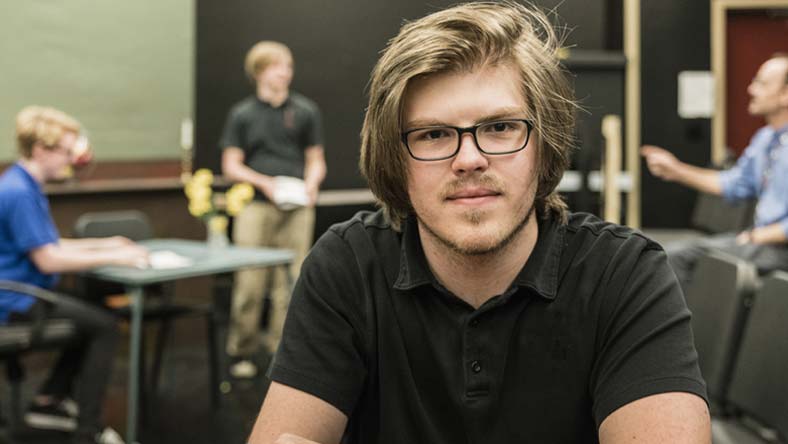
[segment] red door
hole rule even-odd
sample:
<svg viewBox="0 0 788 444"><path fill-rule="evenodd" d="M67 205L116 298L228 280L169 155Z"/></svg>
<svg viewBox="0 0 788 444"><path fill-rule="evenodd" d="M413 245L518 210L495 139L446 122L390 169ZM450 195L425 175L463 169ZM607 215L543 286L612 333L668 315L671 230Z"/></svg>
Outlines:
<svg viewBox="0 0 788 444"><path fill-rule="evenodd" d="M768 10L729 10L727 15L726 94L727 99L726 112L726 144L738 157L746 147L755 131L765 124L762 118L750 116L747 111L749 99L746 89L761 64L773 54L779 52L788 52L788 9L770 9Z"/></svg>

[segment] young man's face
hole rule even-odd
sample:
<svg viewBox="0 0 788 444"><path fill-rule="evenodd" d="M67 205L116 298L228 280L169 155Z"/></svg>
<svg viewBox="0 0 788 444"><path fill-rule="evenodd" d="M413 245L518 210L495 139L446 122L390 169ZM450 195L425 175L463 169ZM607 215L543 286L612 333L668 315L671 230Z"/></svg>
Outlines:
<svg viewBox="0 0 788 444"><path fill-rule="evenodd" d="M449 159L434 161L423 161L408 157L408 193L419 222L420 234L456 252L467 255L482 254L494 251L513 238L525 226L533 205L537 182L536 160L537 136L532 134L525 149L510 154L498 155L486 155L479 150L471 134L463 133L459 152ZM482 67L473 72L450 73L438 74L415 80L409 85L404 98L403 131L424 127L441 125L468 127L481 123L506 119L527 119L531 117L525 114L525 100L519 88L520 80L515 70L509 66Z"/></svg>
<svg viewBox="0 0 788 444"><path fill-rule="evenodd" d="M66 169L72 162L73 148L78 137L76 133L72 132L65 132L56 145L47 149L40 146L34 146L33 157L41 168L44 175L45 180L51 180L62 179L63 174Z"/></svg>
<svg viewBox="0 0 788 444"><path fill-rule="evenodd" d="M262 71L258 73L256 80L258 84L277 90L284 90L288 89L293 77L293 63L292 58L288 55L284 54L276 58Z"/></svg>
<svg viewBox="0 0 788 444"><path fill-rule="evenodd" d="M788 63L783 59L770 59L763 64L749 86L747 90L751 98L749 103L748 110L751 115L767 117L783 110L788 106L788 85L786 85L786 75L788 72Z"/></svg>

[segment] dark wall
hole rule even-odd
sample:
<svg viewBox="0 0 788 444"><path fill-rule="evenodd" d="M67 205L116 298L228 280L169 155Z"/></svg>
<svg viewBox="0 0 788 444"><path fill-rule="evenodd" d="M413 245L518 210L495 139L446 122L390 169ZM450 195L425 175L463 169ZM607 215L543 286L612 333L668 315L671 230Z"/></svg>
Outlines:
<svg viewBox="0 0 788 444"><path fill-rule="evenodd" d="M710 119L682 119L678 114L677 75L683 70L710 70L710 30L708 1L662 0L641 2L642 24L642 75L641 80L642 96L642 143L660 145L666 147L683 160L699 166L707 166L710 160L711 132ZM652 177L642 162L642 219L644 227L688 227L696 192L676 184L668 183Z"/></svg>
<svg viewBox="0 0 788 444"><path fill-rule="evenodd" d="M294 0L279 2L262 2L254 0L197 0L195 135L195 164L218 170L220 155L217 143L228 109L237 101L254 91L243 72L243 59L247 50L256 42L263 39L280 40L292 48L296 66L292 88L314 99L323 110L328 171L324 188L333 189L365 187L365 183L358 172L359 133L366 104L366 88L371 70L386 42L394 36L405 19L414 19L449 5L455 4L457 0L435 0L428 2L420 0L334 0L330 1ZM582 49L609 49L611 40L620 46L620 34L609 29L620 29L620 0L546 0L539 3L546 8L556 8L562 24L569 29L567 45Z"/></svg>

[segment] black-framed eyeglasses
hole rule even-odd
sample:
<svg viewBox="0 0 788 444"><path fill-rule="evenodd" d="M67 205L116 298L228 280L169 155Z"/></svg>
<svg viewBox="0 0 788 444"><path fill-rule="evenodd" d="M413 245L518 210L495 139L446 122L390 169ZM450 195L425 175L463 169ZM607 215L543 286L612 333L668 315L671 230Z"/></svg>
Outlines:
<svg viewBox="0 0 788 444"><path fill-rule="evenodd" d="M414 159L424 161L434 161L443 160L453 157L459 152L462 134L468 133L472 134L477 147L482 153L490 155L501 155L514 153L523 149L527 146L530 135L533 129L533 123L526 119L507 119L481 123L470 127L435 126L411 129L401 133L401 138L409 153Z"/></svg>

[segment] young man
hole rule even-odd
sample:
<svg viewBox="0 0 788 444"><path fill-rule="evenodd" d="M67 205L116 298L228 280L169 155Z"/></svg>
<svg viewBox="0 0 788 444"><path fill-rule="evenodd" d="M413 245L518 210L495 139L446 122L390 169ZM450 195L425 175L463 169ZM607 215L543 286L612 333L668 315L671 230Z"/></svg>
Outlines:
<svg viewBox="0 0 788 444"><path fill-rule="evenodd" d="M221 140L223 173L229 180L249 182L256 188L255 200L238 215L234 222L233 240L237 245L285 248L294 251L295 257L290 269L291 276L297 276L302 262L312 243L314 224L314 207L319 187L325 176L326 169L323 150L323 138L320 112L314 102L289 89L293 76L293 61L291 51L279 42L261 41L251 48L246 57L245 70L256 86L256 94L235 105L230 112ZM263 297L266 291L271 290L272 304L267 333L262 342L269 353L276 352L290 299L290 280L282 269L243 271L236 273L227 348L227 353L237 361L229 368L232 375L239 378L255 376L257 369L250 359L258 350L259 328ZM306 197L305 206L286 208L276 197L277 176L303 179Z"/></svg>
<svg viewBox="0 0 788 444"><path fill-rule="evenodd" d="M556 190L571 151L574 106L565 75L557 59L558 42L545 15L512 2L463 4L406 24L385 50L372 74L369 105L362 134L361 168L384 209L376 213L361 213L348 222L332 227L313 247L296 286L282 342L269 372L272 382L250 440L252 444L296 442L338 443L342 437L352 443L537 443L710 442L710 429L704 384L698 370L687 308L661 248L633 230L605 223L590 215L569 214Z"/></svg>
<svg viewBox="0 0 788 444"><path fill-rule="evenodd" d="M147 251L122 237L100 239L61 239L53 222L47 200L40 187L46 182L57 178L74 159L74 149L80 130L80 124L70 116L51 108L32 106L23 109L16 117L16 133L20 159L0 176L0 278L50 288L56 284L58 273L80 271L103 265L133 266L147 263ZM60 302L51 308L29 296L0 291L0 323L29 321L39 306L52 318L67 318L75 324L83 340L63 352L24 418L30 426L68 431L75 430L74 439L75 443L122 443L116 432L101 425L101 407L111 372L117 335L116 320L100 309L64 296ZM76 392L76 407L69 399Z"/></svg>
<svg viewBox="0 0 788 444"><path fill-rule="evenodd" d="M764 117L767 125L756 132L747 148L734 167L728 170L720 171L693 166L680 161L671 152L656 146L644 146L641 151L646 160L650 172L659 178L681 184L709 194L721 195L728 200L733 201L757 198L757 203L753 228L739 233L728 233L701 239L692 243L683 242L679 245L666 245L669 259L685 290L697 260L711 249L718 249L753 262L762 273L777 269L788 269L788 151L788 54L777 54L762 64L747 90L751 97L748 110L751 115Z"/></svg>

